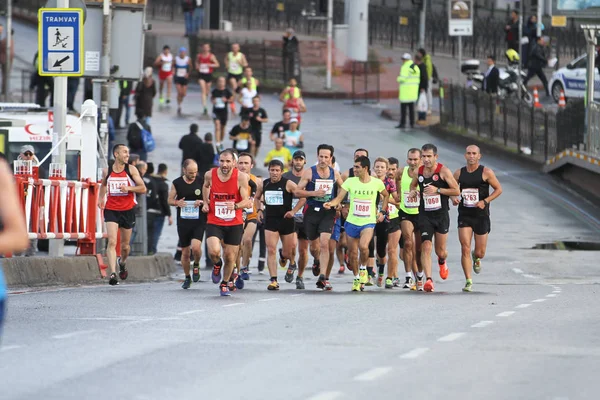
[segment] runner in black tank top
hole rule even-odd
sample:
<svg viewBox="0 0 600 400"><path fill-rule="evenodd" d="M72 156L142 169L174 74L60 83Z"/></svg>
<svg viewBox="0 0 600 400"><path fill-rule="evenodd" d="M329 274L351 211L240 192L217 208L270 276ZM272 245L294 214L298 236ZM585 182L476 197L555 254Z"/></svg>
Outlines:
<svg viewBox="0 0 600 400"><path fill-rule="evenodd" d="M458 206L458 218L459 238L462 250L461 261L466 281L463 291L468 292L472 291L471 269L477 273L481 272L481 260L485 255L488 235L491 230L490 213L489 203L503 192L500 184L492 170L480 164L481 154L480 150L475 144L467 147L465 157L468 165L455 171L454 176L460 187L460 197L453 198L453 204ZM475 242L475 249L471 253L471 243L474 236ZM490 196L490 186L495 190Z"/></svg>
<svg viewBox="0 0 600 400"><path fill-rule="evenodd" d="M184 161L183 167L184 175L174 180L169 195L168 201L169 205L177 207L177 229L179 238L179 242L182 248L181 263L183 267L185 275L185 280L182 286L183 289L187 289L191 286L192 277L194 282L198 282L200 278L199 262L201 257L201 242L205 232L207 219L206 214L201 211L202 203L202 189L204 182L204 176L198 176L198 167L195 161L189 159ZM190 246L194 256L193 277L190 276Z"/></svg>
<svg viewBox="0 0 600 400"><path fill-rule="evenodd" d="M446 248L449 225L449 196L458 196L459 192L458 185L450 170L438 162L437 147L432 144L427 144L422 147L421 158L423 162L411 184L411 198L416 199L418 189L421 195L419 214L419 226L422 240L421 259L426 278L426 282L423 287L426 292L434 292L434 286L432 278L431 253L433 246L432 242L435 236L435 251L438 257L438 263L440 270L440 276L444 281L448 276L448 269L446 264L447 252Z"/></svg>
<svg viewBox="0 0 600 400"><path fill-rule="evenodd" d="M264 218L267 249L267 264L271 278L267 290L279 290L279 285L277 281L277 262L276 258L277 246L280 238L282 243L282 256L286 259L295 259L295 253L296 241L294 216L292 204L297 185L291 180L282 177L284 166L282 162L278 160L272 160L268 165L270 177L263 182L262 188L259 187L256 198L259 202L261 199L265 206L264 214L259 212L259 220Z"/></svg>

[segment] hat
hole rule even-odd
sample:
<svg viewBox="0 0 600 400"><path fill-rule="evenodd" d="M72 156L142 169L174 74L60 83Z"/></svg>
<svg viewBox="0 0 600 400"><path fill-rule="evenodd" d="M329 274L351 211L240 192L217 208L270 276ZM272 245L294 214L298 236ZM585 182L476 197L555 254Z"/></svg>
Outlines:
<svg viewBox="0 0 600 400"><path fill-rule="evenodd" d="M296 118L291 118L290 121L290 123L298 123L298 119Z"/></svg>
<svg viewBox="0 0 600 400"><path fill-rule="evenodd" d="M296 151L295 151L293 155L293 159L300 158L302 158L306 160L306 156L304 152L300 150Z"/></svg>
<svg viewBox="0 0 600 400"><path fill-rule="evenodd" d="M403 60L411 60L412 58L412 56L408 53L404 53L402 57Z"/></svg>
<svg viewBox="0 0 600 400"><path fill-rule="evenodd" d="M187 51L186 47L183 47L183 46L179 48L179 52L187 52Z"/></svg>
<svg viewBox="0 0 600 400"><path fill-rule="evenodd" d="M27 152L32 152L30 153L35 154L35 151L33 146L31 145L25 145L21 147L20 152L22 154L26 153Z"/></svg>

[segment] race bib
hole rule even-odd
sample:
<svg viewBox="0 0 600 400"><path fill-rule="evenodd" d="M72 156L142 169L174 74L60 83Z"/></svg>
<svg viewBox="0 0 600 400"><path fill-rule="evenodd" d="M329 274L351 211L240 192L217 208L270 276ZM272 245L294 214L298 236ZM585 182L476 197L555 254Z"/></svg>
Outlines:
<svg viewBox="0 0 600 400"><path fill-rule="evenodd" d="M423 195L425 196L423 198L424 202L424 207L425 211L435 211L441 209L442 206L441 201L441 196L438 194L430 196Z"/></svg>
<svg viewBox="0 0 600 400"><path fill-rule="evenodd" d="M353 203L354 207L353 215L357 217L361 217L362 218L367 217L371 217L371 208L372 202L369 200L363 200L355 199Z"/></svg>
<svg viewBox="0 0 600 400"><path fill-rule="evenodd" d="M404 206L407 208L418 208L420 203L419 197L418 193L416 199L411 199L410 196L410 192L404 192L403 194L403 198Z"/></svg>
<svg viewBox="0 0 600 400"><path fill-rule="evenodd" d="M230 71L238 71L240 67L240 65L239 63L235 61L231 61L230 64Z"/></svg>
<svg viewBox="0 0 600 400"><path fill-rule="evenodd" d="M207 74L210 73L210 69L209 64L200 64L199 71L199 72L203 74Z"/></svg>
<svg viewBox="0 0 600 400"><path fill-rule="evenodd" d="M166 72L170 72L172 68L172 64L171 62L167 62L162 64L162 71Z"/></svg>
<svg viewBox="0 0 600 400"><path fill-rule="evenodd" d="M200 212L200 208L194 206L195 202L196 201L185 201L185 206L180 209L180 217L183 219L199 219Z"/></svg>
<svg viewBox="0 0 600 400"><path fill-rule="evenodd" d="M461 191L461 195L463 202L463 206L471 208L476 207L476 206L479 201L479 190L476 188L466 188Z"/></svg>
<svg viewBox="0 0 600 400"><path fill-rule="evenodd" d="M283 191L265 191L265 202L267 205L280 206L284 204L283 199Z"/></svg>
<svg viewBox="0 0 600 400"><path fill-rule="evenodd" d="M220 97L219 97L215 99L215 108L221 109L225 108L225 104L222 98Z"/></svg>
<svg viewBox="0 0 600 400"><path fill-rule="evenodd" d="M227 207L228 202L215 202L215 216L220 219L224 221L230 221L234 219L235 217L235 210L231 209L230 211Z"/></svg>
<svg viewBox="0 0 600 400"><path fill-rule="evenodd" d="M187 70L182 68L178 68L177 71L177 77L181 77L185 78L187 73Z"/></svg>
<svg viewBox="0 0 600 400"><path fill-rule="evenodd" d="M297 144L296 138L293 138L290 137L286 138L286 146L291 147L295 147Z"/></svg>
<svg viewBox="0 0 600 400"><path fill-rule="evenodd" d="M127 193L121 192L121 188L124 186L128 186L129 182L128 178L124 177L119 177L113 178L111 177L108 181L108 185L109 195L112 196L126 196L129 194Z"/></svg>
<svg viewBox="0 0 600 400"><path fill-rule="evenodd" d="M298 204L299 200L298 198L294 198L292 201L292 210ZM293 215L297 216L301 216L303 215L302 208Z"/></svg>
<svg viewBox="0 0 600 400"><path fill-rule="evenodd" d="M388 203L388 215L391 215L397 213L398 211L397 207L395 205Z"/></svg>
<svg viewBox="0 0 600 400"><path fill-rule="evenodd" d="M249 147L249 143L248 139L238 139L236 142L236 149L239 150L247 150Z"/></svg>
<svg viewBox="0 0 600 400"><path fill-rule="evenodd" d="M324 190L325 190L327 195L328 195L332 194L333 184L334 186L334 181L330 179L316 179L315 182L315 191Z"/></svg>

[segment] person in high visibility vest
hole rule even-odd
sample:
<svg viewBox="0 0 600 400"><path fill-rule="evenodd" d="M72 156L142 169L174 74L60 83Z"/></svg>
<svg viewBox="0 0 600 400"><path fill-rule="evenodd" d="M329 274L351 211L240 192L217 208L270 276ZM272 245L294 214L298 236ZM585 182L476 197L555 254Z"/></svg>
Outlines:
<svg viewBox="0 0 600 400"><path fill-rule="evenodd" d="M246 57L240 50L240 45L236 43L231 45L231 51L225 56L225 65L228 73L227 80L229 83L232 93L236 93L238 89L238 83L242 78L244 70L248 65ZM235 102L230 102L231 112L235 115L236 112L235 107Z"/></svg>
<svg viewBox="0 0 600 400"><path fill-rule="evenodd" d="M401 117L399 125L395 128L405 129L406 125L406 113L409 112L411 128L414 128L415 122L414 104L418 100L420 79L420 68L413 62L412 57L409 53L405 53L402 58L404 62L400 70L400 74L397 79L399 86L399 100L401 104Z"/></svg>

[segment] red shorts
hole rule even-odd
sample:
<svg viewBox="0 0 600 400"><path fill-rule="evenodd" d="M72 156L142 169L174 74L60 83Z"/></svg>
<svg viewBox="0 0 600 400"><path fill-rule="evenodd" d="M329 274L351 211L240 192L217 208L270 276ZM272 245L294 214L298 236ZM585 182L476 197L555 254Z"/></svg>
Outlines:
<svg viewBox="0 0 600 400"><path fill-rule="evenodd" d="M161 81L165 80L169 77L173 75L173 71L165 71L159 70L159 80Z"/></svg>

